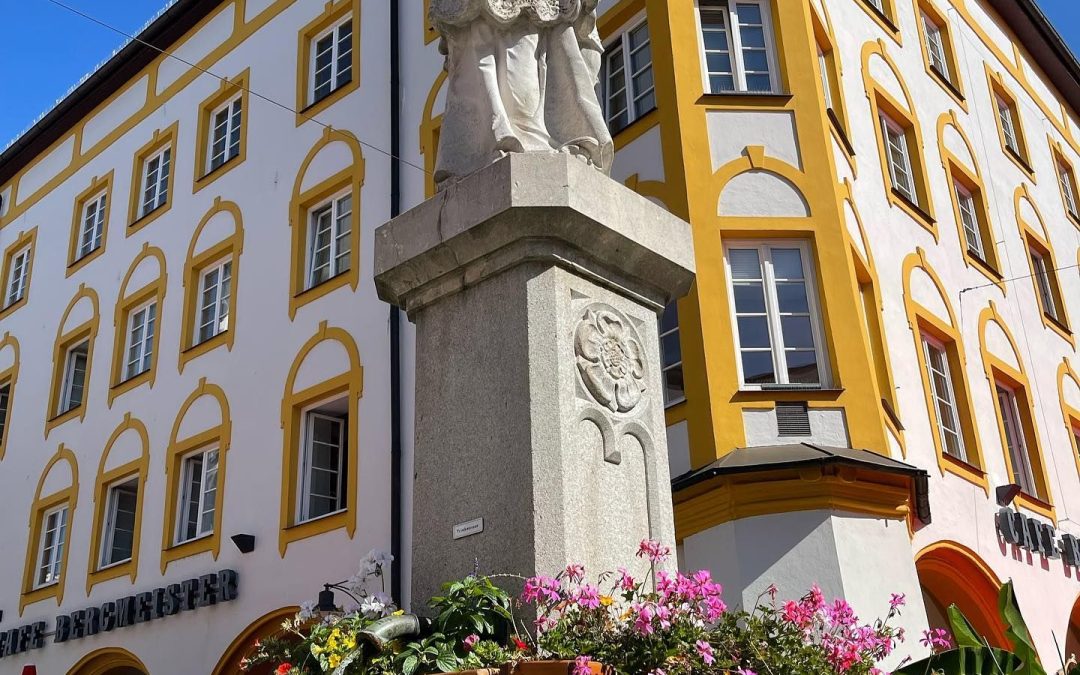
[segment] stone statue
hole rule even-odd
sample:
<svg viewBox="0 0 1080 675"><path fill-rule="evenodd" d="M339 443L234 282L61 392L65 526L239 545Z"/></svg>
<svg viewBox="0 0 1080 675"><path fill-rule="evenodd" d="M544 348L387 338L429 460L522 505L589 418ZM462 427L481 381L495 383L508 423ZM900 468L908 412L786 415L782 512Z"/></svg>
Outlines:
<svg viewBox="0 0 1080 675"><path fill-rule="evenodd" d="M596 92L603 49L596 26L597 0L430 0L430 18L443 37L440 45L449 77L435 176L440 188L493 162L508 153L565 151L608 173L614 154L613 143Z"/></svg>

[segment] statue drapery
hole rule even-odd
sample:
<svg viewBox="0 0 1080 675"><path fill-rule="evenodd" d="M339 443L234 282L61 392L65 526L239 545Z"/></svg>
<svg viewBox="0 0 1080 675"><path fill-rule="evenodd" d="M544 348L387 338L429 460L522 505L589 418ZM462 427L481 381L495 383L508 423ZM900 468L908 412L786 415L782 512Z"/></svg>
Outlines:
<svg viewBox="0 0 1080 675"><path fill-rule="evenodd" d="M596 92L603 50L596 27L596 0L431 0L430 18L443 37L439 47L445 55L449 82L434 181L440 186L471 173L511 152L565 152L578 156L604 172L609 171L615 150Z"/></svg>

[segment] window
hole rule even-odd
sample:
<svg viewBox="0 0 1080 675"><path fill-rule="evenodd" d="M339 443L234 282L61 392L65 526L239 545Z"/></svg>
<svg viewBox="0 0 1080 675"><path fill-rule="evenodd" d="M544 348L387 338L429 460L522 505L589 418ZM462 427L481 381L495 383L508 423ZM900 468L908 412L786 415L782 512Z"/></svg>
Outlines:
<svg viewBox="0 0 1080 675"><path fill-rule="evenodd" d="M603 98L606 121L614 134L654 109L656 105L649 31L647 23L643 22L619 36L605 51L601 81L603 85Z"/></svg>
<svg viewBox="0 0 1080 675"><path fill-rule="evenodd" d="M345 509L348 477L347 428L347 414L335 413L333 405L306 412L304 422L299 511L299 521L303 522L319 518ZM343 400L339 403L343 405L347 402Z"/></svg>
<svg viewBox="0 0 1080 675"><path fill-rule="evenodd" d="M138 496L138 478L132 478L109 487L106 498L107 502L105 521L102 526L104 535L100 555L100 568L104 568L130 560L133 554Z"/></svg>
<svg viewBox="0 0 1080 675"><path fill-rule="evenodd" d="M240 154L242 119L242 107L243 99L238 96L222 106L212 111L210 115L210 132L206 172L212 172Z"/></svg>
<svg viewBox="0 0 1080 675"><path fill-rule="evenodd" d="M1078 195L1075 175L1072 167L1065 162L1059 157L1055 157L1059 182L1067 213L1074 219L1080 219L1080 207L1077 206L1080 201Z"/></svg>
<svg viewBox="0 0 1080 675"><path fill-rule="evenodd" d="M1033 273L1033 278L1041 309L1045 316L1057 322L1062 322L1061 315L1057 299L1056 280L1052 266L1047 264L1047 257L1040 251L1031 246L1029 252Z"/></svg>
<svg viewBox="0 0 1080 675"><path fill-rule="evenodd" d="M945 45L945 40L941 27L929 14L924 11L922 17L927 54L933 71L947 81L951 82L950 70Z"/></svg>
<svg viewBox="0 0 1080 675"><path fill-rule="evenodd" d="M141 199L138 214L139 219L166 205L169 192L172 152L171 146L165 146L150 156L143 161L141 191L140 189Z"/></svg>
<svg viewBox="0 0 1080 675"><path fill-rule="evenodd" d="M825 106L827 110L833 110L835 97L833 91L833 86L832 79L830 75L831 65L829 61L829 56L820 45L817 48L819 73L823 87Z"/></svg>
<svg viewBox="0 0 1080 675"><path fill-rule="evenodd" d="M309 104L314 104L322 100L338 89L352 81L353 51L353 26L351 18L344 21L315 37L312 43L310 68L312 88L310 95Z"/></svg>
<svg viewBox="0 0 1080 675"><path fill-rule="evenodd" d="M81 406L84 400L85 390L85 380L89 356L89 341L83 341L66 351L64 373L59 409L55 412L59 415L75 409Z"/></svg>
<svg viewBox="0 0 1080 675"><path fill-rule="evenodd" d="M734 92L749 93L775 93L779 87L772 38L769 3L765 0L702 0L699 8L707 92L714 94Z"/></svg>
<svg viewBox="0 0 1080 675"><path fill-rule="evenodd" d="M962 226L964 232L967 250L982 260L986 259L978 216L975 201L971 192L958 181L954 181L954 188Z"/></svg>
<svg viewBox="0 0 1080 675"><path fill-rule="evenodd" d="M179 507L177 512L179 521L176 526L175 544L182 544L212 534L214 530L217 496L218 470L218 448L199 451L182 459L182 490Z"/></svg>
<svg viewBox="0 0 1080 675"><path fill-rule="evenodd" d="M803 242L731 244L725 249L736 328L736 338L742 382L749 388L777 388L820 387L828 382L828 369L824 358L812 270L808 246Z"/></svg>
<svg viewBox="0 0 1080 675"><path fill-rule="evenodd" d="M680 341L680 330L677 303L672 303L666 307L660 319L659 332L662 360L662 371L665 405L672 405L685 400L685 394L683 374L683 364Z"/></svg>
<svg viewBox="0 0 1080 675"><path fill-rule="evenodd" d="M29 279L31 248L29 245L16 252L10 257L9 270L6 281L4 301L4 307L11 307L25 298Z"/></svg>
<svg viewBox="0 0 1080 675"><path fill-rule="evenodd" d="M9 417L11 398L11 391L12 385L11 381L4 381L0 383L0 448L4 448L6 437Z"/></svg>
<svg viewBox="0 0 1080 675"><path fill-rule="evenodd" d="M949 354L944 343L923 334L922 342L935 415L935 421L940 442L943 450L949 455L964 462L969 461L962 432L952 376L950 372Z"/></svg>
<svg viewBox="0 0 1080 675"><path fill-rule="evenodd" d="M350 264L352 221L352 196L350 192L334 198L327 203L311 211L307 247L307 288L312 288L349 270Z"/></svg>
<svg viewBox="0 0 1080 675"><path fill-rule="evenodd" d="M68 512L67 504L45 512L42 517L41 536L37 558L36 570L33 581L33 590L59 583L63 572L64 548L66 541L66 535Z"/></svg>
<svg viewBox="0 0 1080 675"><path fill-rule="evenodd" d="M107 193L103 192L88 201L84 204L80 230L78 238L78 247L75 260L79 261L101 247L105 228L107 209Z"/></svg>
<svg viewBox="0 0 1080 675"><path fill-rule="evenodd" d="M201 274L199 286L199 321L196 344L201 344L229 329L229 313L232 273L232 260L230 259L211 266Z"/></svg>
<svg viewBox="0 0 1080 675"><path fill-rule="evenodd" d="M892 188L912 204L918 204L918 198L915 187L913 170L906 129L882 112L879 118L886 147L887 160Z"/></svg>
<svg viewBox="0 0 1080 675"><path fill-rule="evenodd" d="M1039 496L1037 489L1023 429L1016 396L1013 390L997 382L996 391L1006 447L1010 463L1012 482L1020 486L1024 493L1033 496Z"/></svg>
<svg viewBox="0 0 1080 675"><path fill-rule="evenodd" d="M1016 99L1004 89L1004 85L999 82L994 74L990 74L990 84L996 110L1001 145L1007 156L1025 173L1032 177L1033 171L1029 165L1028 156L1022 124Z"/></svg>
<svg viewBox="0 0 1080 675"><path fill-rule="evenodd" d="M128 380L149 370L152 362L157 308L157 302L152 302L129 312L124 380Z"/></svg>

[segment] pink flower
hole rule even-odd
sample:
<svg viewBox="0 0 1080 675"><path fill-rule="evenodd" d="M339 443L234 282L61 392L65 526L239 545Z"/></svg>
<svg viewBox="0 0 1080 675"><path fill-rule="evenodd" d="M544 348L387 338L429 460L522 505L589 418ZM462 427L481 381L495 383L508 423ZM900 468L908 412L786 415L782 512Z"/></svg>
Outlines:
<svg viewBox="0 0 1080 675"><path fill-rule="evenodd" d="M624 591L633 591L636 587L636 583L633 577L629 573L627 569L623 567L619 567L618 570L620 577L618 584L619 588Z"/></svg>
<svg viewBox="0 0 1080 675"><path fill-rule="evenodd" d="M663 546L660 542L649 540L643 540L639 546L637 557L647 557L653 563L659 563L667 560L671 552L669 547Z"/></svg>
<svg viewBox="0 0 1080 675"><path fill-rule="evenodd" d="M575 660L573 671L573 675L591 675L592 671L590 664L590 657L586 656L578 656Z"/></svg>
<svg viewBox="0 0 1080 675"><path fill-rule="evenodd" d="M715 661L715 659L712 646L705 640L698 640L695 645L698 654L706 665L712 665Z"/></svg>
<svg viewBox="0 0 1080 675"><path fill-rule="evenodd" d="M567 566L565 572L569 580L575 583L579 583L584 579L585 571L584 566L580 564L575 563Z"/></svg>
<svg viewBox="0 0 1080 675"><path fill-rule="evenodd" d="M595 609L599 608L601 603L598 589L594 586L586 584L579 591L575 593L576 597L576 602L581 608L588 609Z"/></svg>
<svg viewBox="0 0 1080 675"><path fill-rule="evenodd" d="M769 595L771 600L775 600L778 593L778 589L775 584L770 584L770 586L766 589L766 593Z"/></svg>
<svg viewBox="0 0 1080 675"><path fill-rule="evenodd" d="M635 615L634 626L637 631L645 635L650 635L655 631L652 622L655 615L654 611L649 604L641 604L635 603L632 607L632 611Z"/></svg>
<svg viewBox="0 0 1080 675"><path fill-rule="evenodd" d="M817 611L825 607L825 599L822 591L816 583L812 585L812 586L807 598L808 603L812 611Z"/></svg>
<svg viewBox="0 0 1080 675"><path fill-rule="evenodd" d="M560 586L558 581L554 578L543 576L538 576L527 579L525 585L522 595L522 600L527 603L537 603L546 601L551 602L557 602L561 600L561 596L559 592Z"/></svg>
<svg viewBox="0 0 1080 675"><path fill-rule="evenodd" d="M952 643L950 635L947 630L940 628L934 628L923 631L923 635L920 641L921 644L934 650L945 650L952 647Z"/></svg>
<svg viewBox="0 0 1080 675"><path fill-rule="evenodd" d="M471 652L480 639L478 635L474 634L471 634L465 638L463 642L464 646L466 652Z"/></svg>
<svg viewBox="0 0 1080 675"><path fill-rule="evenodd" d="M891 609L895 610L906 605L906 598L905 594L898 594L895 593L891 594L890 607Z"/></svg>
<svg viewBox="0 0 1080 675"><path fill-rule="evenodd" d="M757 675L755 671L747 669L740 668L735 671L736 675Z"/></svg>

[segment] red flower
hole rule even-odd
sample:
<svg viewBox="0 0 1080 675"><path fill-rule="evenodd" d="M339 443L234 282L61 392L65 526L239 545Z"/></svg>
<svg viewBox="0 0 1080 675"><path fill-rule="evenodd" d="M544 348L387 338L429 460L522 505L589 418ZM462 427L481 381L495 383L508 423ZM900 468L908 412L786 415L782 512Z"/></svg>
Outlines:
<svg viewBox="0 0 1080 675"><path fill-rule="evenodd" d="M275 671L275 675L288 675L293 668L292 664L286 662L279 665Z"/></svg>
<svg viewBox="0 0 1080 675"><path fill-rule="evenodd" d="M515 648L519 651L528 651L528 646L526 643L516 636L512 636L511 639L514 644Z"/></svg>

